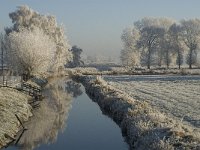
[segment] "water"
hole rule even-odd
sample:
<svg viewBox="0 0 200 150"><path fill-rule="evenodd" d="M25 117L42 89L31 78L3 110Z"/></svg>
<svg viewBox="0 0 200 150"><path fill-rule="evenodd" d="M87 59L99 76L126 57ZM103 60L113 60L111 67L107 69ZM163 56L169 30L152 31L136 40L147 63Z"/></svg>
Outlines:
<svg viewBox="0 0 200 150"><path fill-rule="evenodd" d="M25 125L28 129L23 135L16 147L7 147L8 150L24 149L45 150L58 150L62 149L77 150L127 150L128 148L127 144L124 142L124 138L122 137L120 129L111 119L104 115L102 113L98 105L89 98L85 92L83 87L71 81L66 81L59 79L50 84L44 92L47 98L46 100L42 101L40 108L35 110L34 115L29 122ZM69 96L69 92L73 96L71 97Z"/></svg>

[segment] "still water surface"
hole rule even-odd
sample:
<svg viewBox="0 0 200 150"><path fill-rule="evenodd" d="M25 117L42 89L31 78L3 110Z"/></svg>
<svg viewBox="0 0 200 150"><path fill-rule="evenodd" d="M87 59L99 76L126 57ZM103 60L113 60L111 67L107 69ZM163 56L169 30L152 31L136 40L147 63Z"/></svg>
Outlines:
<svg viewBox="0 0 200 150"><path fill-rule="evenodd" d="M82 86L70 80L62 79L58 79L51 82L44 91L44 95L46 96L46 99L42 101L41 105L38 109L34 110L34 115L26 125L28 129L23 135L16 147L14 146L8 147L7 150L16 150L21 149L25 150L29 149L40 150L60 150L64 149L69 150L128 150L128 145L124 142L124 138L122 137L120 128L109 118L107 116L103 115L97 104L93 102L87 95L84 90Z"/></svg>

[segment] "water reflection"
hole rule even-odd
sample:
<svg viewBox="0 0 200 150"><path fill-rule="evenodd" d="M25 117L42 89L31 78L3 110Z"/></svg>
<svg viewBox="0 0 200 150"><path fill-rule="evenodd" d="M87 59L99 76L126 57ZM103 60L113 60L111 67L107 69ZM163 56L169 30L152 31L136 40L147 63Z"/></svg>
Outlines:
<svg viewBox="0 0 200 150"><path fill-rule="evenodd" d="M79 96L83 93L81 89L81 85L74 82L70 80L67 80L66 83L65 89L68 93L73 94L71 95L75 98Z"/></svg>
<svg viewBox="0 0 200 150"><path fill-rule="evenodd" d="M73 96L76 97L82 94L82 92L79 85L70 80L66 81L66 79L57 79L55 80L51 80L51 81L46 87L43 92L45 99L41 102L40 107L33 111L34 115L26 125L25 125L28 129L23 135L18 144L18 147L23 150L30 150L34 149L42 144L47 144L54 143L57 139L57 138L59 131L63 132L66 126L66 122L68 118L68 114L71 107Z"/></svg>
<svg viewBox="0 0 200 150"><path fill-rule="evenodd" d="M86 94L84 89L80 84L74 83L70 80L62 79L53 79L47 86L43 92L45 96L45 100L41 101L41 106L34 110L34 116L30 120L25 126L28 130L24 133L17 146L18 147L10 147L7 149L12 150L20 149L25 150L50 150L65 149L80 150L84 149L89 150L112 150L110 149L119 150L127 150L128 148L127 144L124 141L123 137L122 137L120 128L109 118L103 115L97 104L93 102ZM73 104L73 108L71 107ZM83 94L80 96L78 95Z"/></svg>

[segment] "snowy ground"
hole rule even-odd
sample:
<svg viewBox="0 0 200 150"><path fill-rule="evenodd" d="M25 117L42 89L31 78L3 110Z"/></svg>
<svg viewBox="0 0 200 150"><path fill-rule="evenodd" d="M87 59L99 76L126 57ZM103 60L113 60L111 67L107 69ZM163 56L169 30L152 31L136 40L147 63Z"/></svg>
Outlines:
<svg viewBox="0 0 200 150"><path fill-rule="evenodd" d="M156 108L170 116L178 119L197 128L198 130L200 127L200 76L104 76L104 79L108 81L113 86L121 90L126 92L138 100L146 101Z"/></svg>

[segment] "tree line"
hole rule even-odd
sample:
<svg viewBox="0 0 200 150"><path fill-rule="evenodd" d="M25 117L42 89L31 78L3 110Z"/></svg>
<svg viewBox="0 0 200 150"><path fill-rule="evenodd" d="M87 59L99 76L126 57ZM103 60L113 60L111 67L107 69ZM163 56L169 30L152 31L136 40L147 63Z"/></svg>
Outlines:
<svg viewBox="0 0 200 150"><path fill-rule="evenodd" d="M124 66L136 67L145 66L149 69L153 66L161 67L164 66L167 68L177 65L179 70L183 64L188 64L190 69L194 66L200 66L200 50L199 46L200 38L200 19L193 19L177 21L172 19L166 18L150 18L146 17L133 23L133 26L124 29L122 34L121 39L123 43L123 47L120 57L121 61Z"/></svg>

